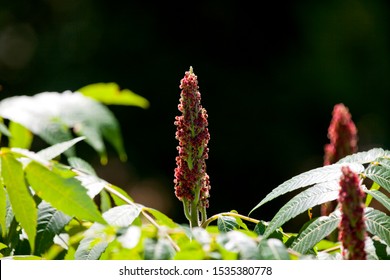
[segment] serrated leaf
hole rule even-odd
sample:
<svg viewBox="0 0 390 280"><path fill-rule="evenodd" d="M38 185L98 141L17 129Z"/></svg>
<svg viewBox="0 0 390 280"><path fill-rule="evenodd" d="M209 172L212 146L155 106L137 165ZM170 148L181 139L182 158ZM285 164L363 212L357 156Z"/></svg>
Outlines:
<svg viewBox="0 0 390 280"><path fill-rule="evenodd" d="M274 231L282 225L287 221L310 208L328 201L335 200L338 196L338 192L339 186L338 181L334 180L329 182L318 184L300 193L294 197L282 207L270 222L263 236L265 239Z"/></svg>
<svg viewBox="0 0 390 280"><path fill-rule="evenodd" d="M349 164L336 164L320 167L300 174L286 181L270 192L258 205L253 208L250 212L251 213L258 208L264 204L286 193L305 187L315 184L321 183L334 180L339 179L341 175L341 167L347 165L356 173L361 173L364 169L363 165L356 163Z"/></svg>
<svg viewBox="0 0 390 280"><path fill-rule="evenodd" d="M33 134L27 129L23 126L18 123L14 122L11 121L9 125L9 130L11 134L11 136L9 139L9 147L14 147L26 149L29 149L33 140Z"/></svg>
<svg viewBox="0 0 390 280"><path fill-rule="evenodd" d="M25 179L22 164L15 159L11 154L3 154L1 157L1 169L2 175L12 207L14 215L27 234L31 249L33 251L35 247L35 241L37 222L37 210L35 202L28 188L25 183Z"/></svg>
<svg viewBox="0 0 390 280"><path fill-rule="evenodd" d="M105 187L109 185L110 184L96 176L86 174L82 174L75 177L87 191L88 197L93 198L102 191Z"/></svg>
<svg viewBox="0 0 390 280"><path fill-rule="evenodd" d="M0 102L0 116L18 123L22 125L35 134L39 135L43 139L51 145L70 140L73 138L70 128L77 135L82 136L86 136L86 142L90 145L100 154L102 162L107 161L106 151L103 139L104 138L113 145L123 160L127 157L123 147L122 138L118 122L110 110L105 106L94 100L79 93L74 93L67 91L63 93L49 92L42 93L32 96L19 96L7 98ZM67 156L74 156L73 149L67 151Z"/></svg>
<svg viewBox="0 0 390 280"><path fill-rule="evenodd" d="M341 159L337 162L338 164L351 163L359 163L363 164L371 162L375 160L380 157L384 156L385 155L385 151L383 149L379 148L374 148L368 151L359 152L351 155L349 155Z"/></svg>
<svg viewBox="0 0 390 280"><path fill-rule="evenodd" d="M98 210L96 205L88 195L86 190L76 178L63 178L35 162L31 162L25 169L27 180L38 196L51 204L52 206L70 216L75 216L81 219L85 219L91 221L95 221L104 224L106 223Z"/></svg>
<svg viewBox="0 0 390 280"><path fill-rule="evenodd" d="M112 240L112 238L109 238L105 232L106 228L105 226L98 223L94 223L84 234L85 238L81 241L76 251L74 256L76 260L98 260L108 245Z"/></svg>
<svg viewBox="0 0 390 280"><path fill-rule="evenodd" d="M388 169L390 169L390 159L388 158L378 158L377 161L377 163L384 167Z"/></svg>
<svg viewBox="0 0 390 280"><path fill-rule="evenodd" d="M141 211L140 207L136 205L120 205L122 206L117 206L103 213L103 216L107 223L114 226L122 227L126 227L132 224L132 223L139 215Z"/></svg>
<svg viewBox="0 0 390 280"><path fill-rule="evenodd" d="M136 94L133 92L127 89L120 90L119 86L114 83L98 83L94 84L90 84L78 90L80 92L84 95L95 99L99 101L108 105L118 105L137 106L143 108L148 108L149 104L148 100L141 96Z"/></svg>
<svg viewBox="0 0 390 280"><path fill-rule="evenodd" d="M378 210L368 207L366 208L365 209L365 221L367 228L367 232L368 230L371 234L376 235L380 238L389 246L390 246L390 217L384 213Z"/></svg>
<svg viewBox="0 0 390 280"><path fill-rule="evenodd" d="M232 230L240 228L235 218L234 217L226 216L219 216L217 220L217 225L220 232L228 232Z"/></svg>
<svg viewBox="0 0 390 280"><path fill-rule="evenodd" d="M46 251L50 246L54 244L53 240L55 236L61 232L65 226L69 223L72 218L66 215L54 208L48 203L42 200L38 207L38 218L37 233L35 241L36 245L34 254L40 255Z"/></svg>
<svg viewBox="0 0 390 280"><path fill-rule="evenodd" d="M371 165L364 171L364 175L378 184L389 192L390 192L390 170L385 167L376 165Z"/></svg>
<svg viewBox="0 0 390 280"><path fill-rule="evenodd" d="M289 260L290 258L289 254L286 248L283 243L283 242L278 239L270 238L272 239L264 239L260 242L259 247L260 255L260 259L267 260Z"/></svg>
<svg viewBox="0 0 390 280"><path fill-rule="evenodd" d="M370 195L383 205L386 208L390 211L390 198L380 191L378 190L369 190L365 188L363 188L363 191Z"/></svg>
<svg viewBox="0 0 390 280"><path fill-rule="evenodd" d="M94 169L88 162L83 159L76 157L68 157L67 159L71 167L72 167L78 170L87 174L97 176L97 175Z"/></svg>
<svg viewBox="0 0 390 280"><path fill-rule="evenodd" d="M46 160L52 160L72 147L77 143L85 139L85 137L78 137L71 140L53 145L38 152L37 155L42 158Z"/></svg>
<svg viewBox="0 0 390 280"><path fill-rule="evenodd" d="M336 229L340 221L341 217L340 211L336 209L336 211L332 213L328 216L322 216L318 218L313 222L303 231L300 234L295 240L291 246L291 249L300 253L306 254L308 250L327 236L335 229Z"/></svg>
<svg viewBox="0 0 390 280"><path fill-rule="evenodd" d="M152 208L146 208L147 212L151 213L155 219L158 224L162 226L166 226L170 228L176 228L177 226L177 224L170 218L164 214L157 210Z"/></svg>

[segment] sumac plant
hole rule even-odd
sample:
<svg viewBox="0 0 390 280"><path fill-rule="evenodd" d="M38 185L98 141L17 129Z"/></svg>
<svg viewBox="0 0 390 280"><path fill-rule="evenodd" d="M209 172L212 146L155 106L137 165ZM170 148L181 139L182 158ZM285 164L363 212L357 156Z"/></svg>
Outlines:
<svg viewBox="0 0 390 280"><path fill-rule="evenodd" d="M357 152L357 131L345 106L337 104L328 135L331 141L325 148L325 165L297 175L275 187L268 195L256 202L250 213L239 213L234 210L207 216L212 178L206 173L206 160L212 153L208 148L209 136L207 111L202 107L197 77L191 67L180 83L179 113L174 122L178 144L172 190L182 204L188 224L178 224L159 210L137 203L121 188L99 178L91 164L77 156L76 149L79 142L84 141L98 153L103 164L107 162L105 141L113 147L124 162L127 158L118 121L107 106L114 104L148 108L148 100L128 90L121 90L115 83L90 85L73 92L47 92L29 96L16 96L0 100L0 131L3 137L0 155L0 257L4 259L40 259L91 260L137 259L141 260L162 259L174 260L189 259L193 260L280 259L364 259L377 260L390 258L390 152L380 148ZM294 192L294 196L277 211L271 220L265 221L257 210L276 198ZM298 232L283 231L284 224L305 212L311 213ZM35 135L46 142L48 147L39 151L30 150ZM331 202L332 208L316 216L310 211L314 207L321 207ZM333 232L337 232L336 239L328 239Z"/></svg>

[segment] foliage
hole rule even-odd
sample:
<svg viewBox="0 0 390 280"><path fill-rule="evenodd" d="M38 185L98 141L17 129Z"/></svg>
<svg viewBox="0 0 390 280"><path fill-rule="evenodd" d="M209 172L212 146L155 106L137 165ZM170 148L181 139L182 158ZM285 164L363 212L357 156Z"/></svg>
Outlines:
<svg viewBox="0 0 390 280"><path fill-rule="evenodd" d="M123 99L115 95L118 91L116 85L99 84L95 95L92 87L86 87L79 92L43 93L31 97L23 96L5 99L0 102L0 116L5 120L0 123L0 132L8 138L8 144L0 148L0 257L19 259L81 259L85 260L100 259L176 259L221 259L225 260L250 259L340 259L340 243L326 240L326 236L336 229L340 220L339 208L328 216L313 218L303 225L298 233L286 233L282 227L286 222L316 206L337 198L338 183L341 173L341 166L347 165L359 175L365 185L366 199L365 219L368 235L366 242L366 250L370 259L390 259L390 218L383 210L370 207L373 199L390 211L390 200L387 194L390 190L390 152L378 148L345 157L337 163L307 171L288 180L277 187L254 207L251 213L276 198L294 191L298 193L281 208L270 221L260 220L240 214L233 210L211 216L198 227L191 227L177 223L158 210L137 203L122 189L98 177L92 166L76 155L76 144L84 140L100 154L103 164L106 160L104 140L110 142L124 161L126 157L118 123L105 104L135 105L145 108L147 103L143 98L127 91L123 92ZM37 152L30 150L34 135L39 136L52 146Z"/></svg>

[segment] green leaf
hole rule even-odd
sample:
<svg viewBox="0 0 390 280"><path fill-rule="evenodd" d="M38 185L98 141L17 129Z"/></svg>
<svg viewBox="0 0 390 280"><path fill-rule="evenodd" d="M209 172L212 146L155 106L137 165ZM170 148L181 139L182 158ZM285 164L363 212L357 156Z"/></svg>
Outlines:
<svg viewBox="0 0 390 280"><path fill-rule="evenodd" d="M60 234L64 227L69 223L72 218L66 215L54 208L48 203L42 200L38 207L38 218L37 233L35 242L36 246L34 254L40 255L46 251L54 244L54 240L53 240L56 235Z"/></svg>
<svg viewBox="0 0 390 280"><path fill-rule="evenodd" d="M72 167L78 170L87 174L97 176L97 175L93 167L86 161L80 158L76 157L68 157L67 159L71 167Z"/></svg>
<svg viewBox="0 0 390 280"><path fill-rule="evenodd" d="M79 181L74 178L63 178L35 162L31 162L26 168L25 170L28 181L38 196L51 204L52 206L70 216L75 216L81 219L85 219L91 221L95 221L103 224L107 223L105 222L92 199L88 196L85 188L81 185Z"/></svg>
<svg viewBox="0 0 390 280"><path fill-rule="evenodd" d="M26 187L22 164L15 159L11 154L1 154L1 171L14 214L17 220L26 232L32 251L34 251L35 245L34 241L35 241L37 222L37 211L35 202L27 186Z"/></svg>
<svg viewBox="0 0 390 280"><path fill-rule="evenodd" d="M337 162L338 164L353 163L359 163L363 164L371 162L375 160L380 157L384 156L386 153L383 149L379 148L374 148L368 151L359 152L351 155L349 155L341 159Z"/></svg>
<svg viewBox="0 0 390 280"><path fill-rule="evenodd" d="M37 155L42 158L46 160L51 160L55 158L66 151L70 148L74 146L76 143L81 141L85 139L85 137L78 137L71 140L53 145L38 152Z"/></svg>
<svg viewBox="0 0 390 280"><path fill-rule="evenodd" d="M368 194L365 201L365 206L367 207L369 206L371 202L373 197L369 194ZM370 189L372 191L376 191L380 189L380 186L375 182L374 181Z"/></svg>
<svg viewBox="0 0 390 280"><path fill-rule="evenodd" d="M390 170L385 167L376 165L371 165L364 171L364 175L370 179L378 184L389 192L390 192Z"/></svg>
<svg viewBox="0 0 390 280"><path fill-rule="evenodd" d="M124 190L114 185L110 185L110 188L117 192L121 195L125 197L127 199L132 202L134 201ZM119 206L122 205L123 205L128 203L121 198L115 194L111 192L110 193L110 194L115 204Z"/></svg>
<svg viewBox="0 0 390 280"><path fill-rule="evenodd" d="M176 228L177 226L177 225L172 219L168 217L164 214L159 211L152 208L146 208L147 212L151 213L155 219L158 224L162 226L166 226L169 228Z"/></svg>
<svg viewBox="0 0 390 280"><path fill-rule="evenodd" d="M33 140L33 134L27 129L23 126L18 123L11 121L9 125L9 129L11 134L11 136L9 140L9 147L16 147L25 149L29 149Z"/></svg>
<svg viewBox="0 0 390 280"><path fill-rule="evenodd" d="M3 179L1 175L0 178L0 222L1 232L4 238L6 235L8 231L6 224L7 206L7 194L5 189L4 188ZM0 171L1 169L1 159L0 161Z"/></svg>
<svg viewBox="0 0 390 280"><path fill-rule="evenodd" d="M376 235L380 238L389 246L390 246L390 217L384 213L378 210L368 207L365 210L365 221L367 228L367 232L368 230L371 234Z"/></svg>
<svg viewBox="0 0 390 280"><path fill-rule="evenodd" d="M265 239L274 231L287 221L310 208L328 201L335 200L338 196L338 192L339 186L338 181L334 180L326 183L318 184L300 193L294 197L282 207L270 222L263 236Z"/></svg>
<svg viewBox="0 0 390 280"><path fill-rule="evenodd" d="M7 136L7 137L11 137L11 134L7 127L4 125L3 120L0 120L0 137L2 133L3 134Z"/></svg>
<svg viewBox="0 0 390 280"><path fill-rule="evenodd" d="M136 205L120 205L122 206L117 206L113 208L112 208L104 213L103 214L104 219L108 222L108 224L120 227L125 227L131 225L134 220L138 217L141 211L140 207Z"/></svg>
<svg viewBox="0 0 390 280"><path fill-rule="evenodd" d="M284 194L295 190L301 188L316 184L334 180L339 179L341 175L341 167L347 165L351 168L352 171L359 173L363 171L364 169L363 165L354 163L350 164L336 164L320 167L300 174L286 181L270 192L258 205L253 208L250 212L251 213L258 208L264 204Z"/></svg>
<svg viewBox="0 0 390 280"><path fill-rule="evenodd" d="M68 91L63 93L49 92L40 93L34 96L19 96L7 98L0 102L0 116L22 125L32 132L40 137L51 145L70 140L73 138L71 128L76 135L82 136L86 136L86 142L94 148L100 154L103 164L107 161L106 151L103 138L112 144L119 154L122 159L126 159L126 154L123 147L122 138L118 122L110 110L104 105L94 100L79 93L73 93ZM67 156L74 156L73 149L67 151Z"/></svg>
<svg viewBox="0 0 390 280"><path fill-rule="evenodd" d="M141 96L136 94L133 92L127 89L120 90L119 86L114 83L97 83L95 84L88 85L78 90L80 92L84 95L95 99L99 101L108 105L124 105L137 106L143 108L148 108L149 104L148 100Z"/></svg>
<svg viewBox="0 0 390 280"><path fill-rule="evenodd" d="M390 198L380 191L371 189L372 190L365 189L367 188L363 188L364 193L365 192L374 198L390 211Z"/></svg>
<svg viewBox="0 0 390 280"><path fill-rule="evenodd" d="M101 255L107 247L110 242L112 242L112 238L109 238L106 233L106 226L102 225L98 223L94 223L84 234L85 238L81 241L76 251L74 256L76 260L95 260L99 259Z"/></svg>
<svg viewBox="0 0 390 280"><path fill-rule="evenodd" d="M219 216L217 220L217 225L220 232L228 232L232 230L240 228L235 218L234 217L226 216Z"/></svg>
<svg viewBox="0 0 390 280"><path fill-rule="evenodd" d="M103 188L100 192L100 208L102 213L107 211L112 208L111 200L109 194Z"/></svg>
<svg viewBox="0 0 390 280"><path fill-rule="evenodd" d="M267 260L287 260L291 259L286 248L283 243L283 242L278 239L270 238L272 239L264 239L260 242L259 247L260 255L260 259Z"/></svg>
<svg viewBox="0 0 390 280"><path fill-rule="evenodd" d="M217 242L221 244L226 250L233 252L238 253L238 259L244 260L259 259L259 252L257 244L252 238L241 232L233 230L235 231L228 231L230 232L220 234L217 238Z"/></svg>
<svg viewBox="0 0 390 280"><path fill-rule="evenodd" d="M341 217L340 211L336 209L336 211L332 213L328 216L322 216L318 218L313 222L303 231L299 235L295 240L291 246L291 249L300 253L304 254L315 245L328 235L335 229L336 229L340 221Z"/></svg>
<svg viewBox="0 0 390 280"><path fill-rule="evenodd" d="M377 163L384 167L388 169L390 169L390 159L388 158L378 158L377 161Z"/></svg>

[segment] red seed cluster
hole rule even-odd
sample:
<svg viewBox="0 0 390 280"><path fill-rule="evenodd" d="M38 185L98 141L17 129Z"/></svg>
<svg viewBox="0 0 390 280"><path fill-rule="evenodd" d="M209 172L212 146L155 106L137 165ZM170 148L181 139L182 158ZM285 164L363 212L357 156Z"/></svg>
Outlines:
<svg viewBox="0 0 390 280"><path fill-rule="evenodd" d="M205 161L208 157L208 144L210 137L208 129L207 113L201 104L201 96L199 90L197 77L190 67L190 71L186 72L184 77L181 81L180 87L181 91L180 103L178 108L182 115L176 116L174 124L177 126L176 138L179 142L178 151L178 155L176 159L175 177L174 181L175 187L175 193L179 200L187 199L189 201L194 201L196 194L196 190L200 190L199 199L199 205L203 207L208 207L208 200L210 187L209 182L209 177L206 172L206 166Z"/></svg>
<svg viewBox="0 0 390 280"><path fill-rule="evenodd" d="M340 181L339 201L341 209L342 217L339 226L339 240L342 244L342 254L344 259L357 260L362 260L366 259L365 245L366 231L364 216L364 204L363 202L364 194L360 187L359 178L357 174L351 171L349 167L342 167L342 175Z"/></svg>
<svg viewBox="0 0 390 280"><path fill-rule="evenodd" d="M334 106L332 115L332 119L328 131L328 137L330 140L330 144L325 145L324 165L332 164L336 162L342 158L346 156L357 152L357 130L349 112L348 108L342 104L338 104Z"/></svg>

